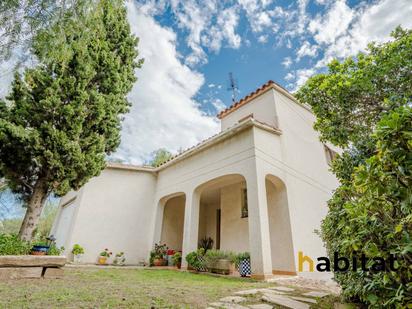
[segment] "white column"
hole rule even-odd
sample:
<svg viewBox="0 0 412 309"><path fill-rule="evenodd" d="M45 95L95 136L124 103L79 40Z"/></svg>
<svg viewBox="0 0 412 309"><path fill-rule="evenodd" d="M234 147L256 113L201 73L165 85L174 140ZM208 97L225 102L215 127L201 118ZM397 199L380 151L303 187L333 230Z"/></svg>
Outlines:
<svg viewBox="0 0 412 309"><path fill-rule="evenodd" d="M185 258L187 254L193 251L197 250L198 240L199 218L199 213L200 197L198 193L193 191L189 191L191 192L186 193L185 207L184 228L183 235L182 258L182 268L187 268L187 263Z"/></svg>
<svg viewBox="0 0 412 309"><path fill-rule="evenodd" d="M267 201L265 181L265 174L260 174L257 170L246 177L247 187L248 211L249 233L249 245L251 256L252 277L259 279L266 279L272 277L272 267L269 223Z"/></svg>
<svg viewBox="0 0 412 309"><path fill-rule="evenodd" d="M157 204L156 208L155 217L155 223L153 237L152 243L152 247L151 250L153 248L155 243L160 243L163 224L164 211L165 205L167 201L166 199L160 199Z"/></svg>

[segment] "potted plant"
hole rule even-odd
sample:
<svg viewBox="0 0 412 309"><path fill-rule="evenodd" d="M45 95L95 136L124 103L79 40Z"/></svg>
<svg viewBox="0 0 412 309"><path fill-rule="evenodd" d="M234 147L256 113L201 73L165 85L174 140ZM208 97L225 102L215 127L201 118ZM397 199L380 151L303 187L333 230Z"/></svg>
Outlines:
<svg viewBox="0 0 412 309"><path fill-rule="evenodd" d="M48 244L41 242L34 244L31 250L31 255L46 255L48 252L50 248L50 247Z"/></svg>
<svg viewBox="0 0 412 309"><path fill-rule="evenodd" d="M182 254L180 252L176 252L172 257L173 264L179 269L181 268Z"/></svg>
<svg viewBox="0 0 412 309"><path fill-rule="evenodd" d="M208 250L205 255L206 265L209 271L213 273L215 273L227 275L233 272L234 269L233 264L235 256L234 253L217 250Z"/></svg>
<svg viewBox="0 0 412 309"><path fill-rule="evenodd" d="M245 253L240 253L236 256L235 261L236 268L237 268L241 277L244 277L252 275L251 274L250 254L249 252L248 252L243 252Z"/></svg>
<svg viewBox="0 0 412 309"><path fill-rule="evenodd" d="M80 244L75 244L73 247L72 251L74 262L75 263L77 264L81 262L81 258L84 253L84 248L79 245Z"/></svg>
<svg viewBox="0 0 412 309"><path fill-rule="evenodd" d="M172 266L173 264L173 259L172 259L174 254L175 254L176 251L172 249L168 249L166 252L167 261L166 262L168 266Z"/></svg>
<svg viewBox="0 0 412 309"><path fill-rule="evenodd" d="M167 261L165 258L167 251L168 248L167 248L166 244L155 244L155 245L154 249L150 252L150 264L154 266L164 266Z"/></svg>
<svg viewBox="0 0 412 309"><path fill-rule="evenodd" d="M107 265L107 259L112 255L112 251L111 253L107 248L99 254L98 263L100 265Z"/></svg>
<svg viewBox="0 0 412 309"><path fill-rule="evenodd" d="M206 268L204 255L205 253L203 248L201 248L196 251L194 251L186 255L186 261L188 262L189 270L202 271L207 271L207 268Z"/></svg>
<svg viewBox="0 0 412 309"><path fill-rule="evenodd" d="M214 242L212 238L210 237L206 237L206 236L200 240L198 244L198 248L203 248L205 251L205 253L209 250L213 248L213 244Z"/></svg>
<svg viewBox="0 0 412 309"><path fill-rule="evenodd" d="M124 252L120 252L116 254L113 262L114 265L124 266L125 264L126 259L125 256Z"/></svg>

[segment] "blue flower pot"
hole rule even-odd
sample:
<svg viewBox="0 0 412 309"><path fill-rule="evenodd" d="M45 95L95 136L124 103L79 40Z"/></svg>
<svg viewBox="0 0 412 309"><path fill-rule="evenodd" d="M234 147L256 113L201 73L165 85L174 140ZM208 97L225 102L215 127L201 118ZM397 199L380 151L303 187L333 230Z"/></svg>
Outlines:
<svg viewBox="0 0 412 309"><path fill-rule="evenodd" d="M46 245L36 245L32 247L31 254L34 255L46 255L48 252L50 248L50 246Z"/></svg>

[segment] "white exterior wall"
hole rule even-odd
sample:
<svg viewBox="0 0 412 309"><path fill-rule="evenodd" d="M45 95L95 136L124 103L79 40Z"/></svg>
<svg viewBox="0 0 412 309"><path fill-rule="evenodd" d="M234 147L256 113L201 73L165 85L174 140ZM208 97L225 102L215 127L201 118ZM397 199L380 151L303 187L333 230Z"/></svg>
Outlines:
<svg viewBox="0 0 412 309"><path fill-rule="evenodd" d="M298 265L298 252L300 251L316 260L317 257L326 255L326 251L320 238L314 231L320 228L321 221L327 213L327 202L330 198L334 189L338 186L338 182L330 171L327 163L323 145L318 138L318 133L313 129L314 115L305 108L294 102L280 93L272 90L277 108L279 123L279 127L282 132L280 148L281 154L281 161L273 155L273 147L270 146L272 138L267 133L256 129L256 148L257 160L261 162L264 174L269 174L279 177L286 185L287 195L296 269ZM299 275L328 279L332 274L313 272L304 272Z"/></svg>
<svg viewBox="0 0 412 309"><path fill-rule="evenodd" d="M82 194L84 188L82 188L78 191L71 191L60 199L59 207L50 234L56 238L56 245L60 247L64 246L66 254L70 252L69 247L72 234L73 227L76 219L79 206L81 202Z"/></svg>
<svg viewBox="0 0 412 309"><path fill-rule="evenodd" d="M151 245L148 239L151 229L150 223L154 214L153 207L153 199L155 187L155 176L149 173L115 169L105 169L101 175L90 180L83 188L83 192L80 203L77 208L70 239L66 244L66 255L70 256L70 252L74 244L78 243L86 250L82 259L83 263L95 263L100 252L107 248L114 254L121 251L125 252L127 264L136 264L147 259L147 255Z"/></svg>
<svg viewBox="0 0 412 309"><path fill-rule="evenodd" d="M255 99L242 106L235 111L230 113L221 120L221 127L222 131L236 124L240 120L252 114L254 119L273 127L277 127L277 117L276 106L273 99L273 91L269 90Z"/></svg>
<svg viewBox="0 0 412 309"><path fill-rule="evenodd" d="M270 230L271 250L272 264L273 270L277 272L281 271L291 273L296 272L294 260L293 242L291 232L288 202L286 189L283 183L278 180L274 183L270 180L270 176L266 181L266 188L268 208L269 222Z"/></svg>
<svg viewBox="0 0 412 309"><path fill-rule="evenodd" d="M249 251L249 233L248 218L241 218L241 191L245 186L239 183L223 187L221 190L221 250L228 251L237 252L237 253Z"/></svg>

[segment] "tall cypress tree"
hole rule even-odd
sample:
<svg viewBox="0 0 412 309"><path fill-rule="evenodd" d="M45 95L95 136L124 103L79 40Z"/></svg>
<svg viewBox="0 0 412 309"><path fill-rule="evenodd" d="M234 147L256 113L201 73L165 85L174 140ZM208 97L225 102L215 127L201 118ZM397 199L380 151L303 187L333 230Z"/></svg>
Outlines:
<svg viewBox="0 0 412 309"><path fill-rule="evenodd" d="M137 47L138 39L131 34L123 1L119 0L84 1L69 12L51 28L38 34L33 45L33 52L40 61L35 68L27 69L22 76L16 74L7 101L0 102L0 176L6 178L11 189L26 202L27 209L19 234L21 239L30 240L35 232L46 197L51 193L63 195L72 189L78 189L92 177L97 176L105 166L105 157L116 149L120 142L120 134L122 114L128 112L130 104L126 97L136 80L135 69L140 68L143 60L137 60L138 54Z"/></svg>

